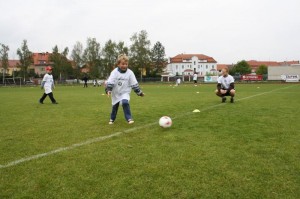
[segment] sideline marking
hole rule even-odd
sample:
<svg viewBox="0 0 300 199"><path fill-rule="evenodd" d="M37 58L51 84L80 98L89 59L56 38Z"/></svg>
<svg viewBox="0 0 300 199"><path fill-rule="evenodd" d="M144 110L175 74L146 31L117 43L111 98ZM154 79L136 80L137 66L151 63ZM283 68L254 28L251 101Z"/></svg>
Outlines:
<svg viewBox="0 0 300 199"><path fill-rule="evenodd" d="M105 140L110 138L115 137L141 129L155 125L158 122L154 122L141 126L135 127L122 131L116 132L112 134L104 136L93 138L80 143L76 143L71 145L67 147L62 147L48 152L35 155L19 159L8 163L4 165L0 165L0 169L9 167L14 166L21 163L26 162L44 157L64 151L70 150L78 147L87 145ZM241 101L243 100L252 98L270 93L274 91L276 91L289 88L294 86L296 85L294 85L286 87L277 89L257 94L239 99L235 100L237 101ZM214 105L200 110L201 112L212 109L219 106L225 105L227 103L219 103L221 104ZM174 117L172 118L174 119L186 116L191 114L195 114L191 111L186 113L180 114L180 116Z"/></svg>

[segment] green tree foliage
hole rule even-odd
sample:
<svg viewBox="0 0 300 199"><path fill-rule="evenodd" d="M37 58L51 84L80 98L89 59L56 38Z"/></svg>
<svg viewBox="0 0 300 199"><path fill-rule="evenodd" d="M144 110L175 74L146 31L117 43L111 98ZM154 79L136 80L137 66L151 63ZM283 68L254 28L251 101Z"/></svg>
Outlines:
<svg viewBox="0 0 300 199"><path fill-rule="evenodd" d="M142 72L144 68L148 73L150 70L150 54L151 54L150 50L150 46L151 44L149 39L148 41L148 36L147 31L143 30L139 33L134 33L130 39L132 43L130 47L130 65L135 74L137 75L140 73L142 79Z"/></svg>
<svg viewBox="0 0 300 199"><path fill-rule="evenodd" d="M49 59L53 64L53 74L54 78L59 79L59 81L62 81L68 78L73 75L73 69L71 63L67 58L68 53L69 51L67 47L61 52L59 52L57 45L53 48L53 51L49 58Z"/></svg>
<svg viewBox="0 0 300 199"><path fill-rule="evenodd" d="M86 65L90 68L90 72L92 76L92 78L97 78L103 75L101 71L101 52L100 43L97 42L96 38L88 38L87 41L87 46L85 50L84 49L83 59Z"/></svg>
<svg viewBox="0 0 300 199"><path fill-rule="evenodd" d="M74 76L76 77L77 81L77 83L79 83L80 71L81 67L82 67L84 62L83 57L83 46L81 42L77 41L73 48L71 55L71 57L75 64L76 68L74 71Z"/></svg>
<svg viewBox="0 0 300 199"><path fill-rule="evenodd" d="M265 65L260 65L256 71L256 74L261 75L268 74L268 67Z"/></svg>
<svg viewBox="0 0 300 199"><path fill-rule="evenodd" d="M110 40L106 42L103 49L102 50L103 59L102 60L102 67L104 76L108 76L111 71L114 67L115 63L116 60L118 55L117 48L117 44L111 40Z"/></svg>
<svg viewBox="0 0 300 199"><path fill-rule="evenodd" d="M234 67L230 70L230 74L234 75L237 74L244 75L242 74L247 74L251 73L251 69L249 64L244 60L241 61L234 65Z"/></svg>
<svg viewBox="0 0 300 199"><path fill-rule="evenodd" d="M125 47L124 42L120 42L118 43L114 42L111 40L110 40L106 42L104 47L102 50L102 57L103 55L102 64L102 71L105 77L107 77L110 73L114 67L118 56L121 54L128 54L128 49L129 48Z"/></svg>
<svg viewBox="0 0 300 199"><path fill-rule="evenodd" d="M3 44L0 44L0 62L1 66L3 69L3 85L5 82L5 74L8 67L9 66L8 61L8 55L9 47Z"/></svg>
<svg viewBox="0 0 300 199"><path fill-rule="evenodd" d="M151 74L152 76L156 76L157 73L161 73L166 61L165 56L165 48L159 41L155 43L155 44L151 50L151 63L153 67L152 68Z"/></svg>
<svg viewBox="0 0 300 199"><path fill-rule="evenodd" d="M118 55L123 54L129 55L128 54L129 50L128 47L125 46L124 42L120 41L118 44L117 42L116 49Z"/></svg>
<svg viewBox="0 0 300 199"><path fill-rule="evenodd" d="M17 66L21 68L21 75L24 77L24 83L28 75L28 68L33 62L32 53L29 49L27 44L27 40L23 40L23 42L20 49L19 47L17 50L17 55L19 56L20 64Z"/></svg>

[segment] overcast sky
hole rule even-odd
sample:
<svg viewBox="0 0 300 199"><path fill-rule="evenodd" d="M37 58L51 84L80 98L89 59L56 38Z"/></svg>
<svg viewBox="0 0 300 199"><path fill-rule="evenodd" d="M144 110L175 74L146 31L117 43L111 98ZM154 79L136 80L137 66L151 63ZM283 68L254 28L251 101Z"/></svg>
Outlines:
<svg viewBox="0 0 300 199"><path fill-rule="evenodd" d="M25 38L28 42L29 49L33 52L50 52L56 44L61 51L66 47L72 50L75 43L79 40L85 48L87 37L95 37L102 47L110 39L117 41L123 41L130 47L130 38L134 33L146 30L152 45L159 41L164 45L167 57L172 57L180 53L203 54L214 57L219 64L230 64L242 60L278 61L293 60L300 60L300 0L294 0L183 0L0 0L1 9L0 26L0 42L10 47L10 59L18 59L16 52Z"/></svg>

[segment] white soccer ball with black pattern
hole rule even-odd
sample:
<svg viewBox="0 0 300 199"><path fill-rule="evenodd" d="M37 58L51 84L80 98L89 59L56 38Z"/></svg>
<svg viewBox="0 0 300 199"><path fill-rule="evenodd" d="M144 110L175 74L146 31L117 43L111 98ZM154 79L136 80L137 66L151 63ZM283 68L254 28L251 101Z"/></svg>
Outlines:
<svg viewBox="0 0 300 199"><path fill-rule="evenodd" d="M167 116L164 116L160 118L159 121L159 125L163 128L168 128L172 126L172 122L171 118Z"/></svg>

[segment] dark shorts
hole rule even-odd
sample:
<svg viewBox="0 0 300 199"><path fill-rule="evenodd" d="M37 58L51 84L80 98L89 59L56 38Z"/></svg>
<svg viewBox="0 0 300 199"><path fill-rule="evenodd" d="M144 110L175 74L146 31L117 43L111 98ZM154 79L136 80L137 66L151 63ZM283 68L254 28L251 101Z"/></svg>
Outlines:
<svg viewBox="0 0 300 199"><path fill-rule="evenodd" d="M230 91L227 90L226 94L222 94L222 96L230 96Z"/></svg>
<svg viewBox="0 0 300 199"><path fill-rule="evenodd" d="M232 96L230 94L230 90L227 90L226 94L222 94L222 96ZM234 90L236 89L231 89Z"/></svg>

